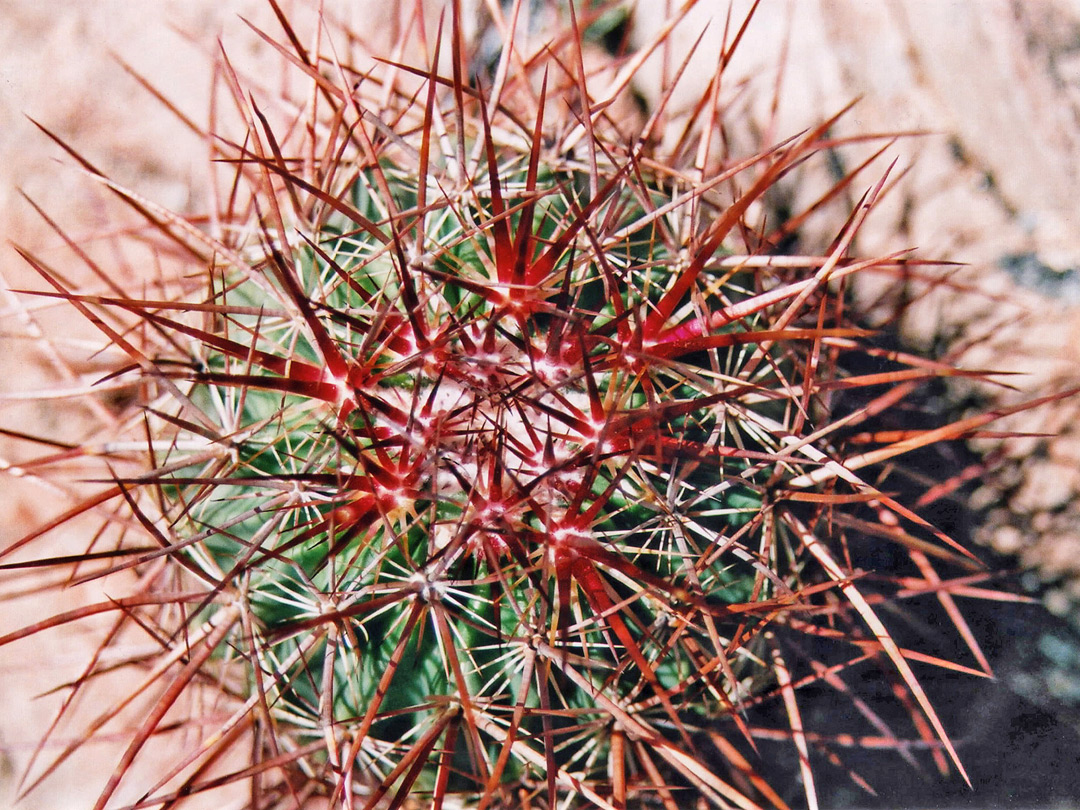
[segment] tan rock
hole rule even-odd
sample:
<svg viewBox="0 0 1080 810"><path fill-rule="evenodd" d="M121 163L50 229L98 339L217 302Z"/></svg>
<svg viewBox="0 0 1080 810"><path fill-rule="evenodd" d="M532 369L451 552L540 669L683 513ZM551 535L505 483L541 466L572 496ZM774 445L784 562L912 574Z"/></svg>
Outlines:
<svg viewBox="0 0 1080 810"><path fill-rule="evenodd" d="M1026 513L1053 511L1064 506L1072 500L1080 484L1080 471L1075 464L1061 464L1046 460L1039 459L1024 465L1025 478L1023 484L1010 501L1010 506L1018 511Z"/></svg>

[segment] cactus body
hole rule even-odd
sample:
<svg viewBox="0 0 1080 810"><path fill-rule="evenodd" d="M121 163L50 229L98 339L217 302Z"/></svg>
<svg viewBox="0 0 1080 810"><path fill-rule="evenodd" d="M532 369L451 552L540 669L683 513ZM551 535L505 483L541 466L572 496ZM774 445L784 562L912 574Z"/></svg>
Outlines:
<svg viewBox="0 0 1080 810"><path fill-rule="evenodd" d="M846 309L846 280L857 271L896 271L897 259L859 260L848 255L854 233L883 186L878 182L824 256L779 255L790 229L761 219L763 198L825 147L834 119L782 145L739 159L722 151L723 130L711 113L661 152L645 126L617 120L597 98L584 71L583 21L574 20L543 49L512 58L509 36L491 85L463 80L458 44L451 72L397 65L369 76L325 60L316 65L292 36L294 63L313 84L315 100L285 125L271 126L261 108L237 94L251 126L244 138L218 144L234 174L228 203L208 233L110 184L195 266L154 298L75 293L39 261L41 275L128 356L110 376L139 394L112 428L141 450L104 453L112 487L79 512L116 502L110 521L155 542L101 575L141 574L138 596L124 607L183 668L152 670L169 684L157 721L184 690L214 682L228 719L154 788L175 799L218 787L204 772L241 733L253 738L252 807L322 793L339 806L399 806L409 798L441 805L455 793L476 806L681 805L688 789L721 807L786 806L747 761L755 733L744 712L764 700L783 702L804 765L807 748L791 673L847 694L838 672L872 658L889 668L925 739L952 748L906 660L856 583L847 545L856 510L872 510L887 536L926 563L925 549L955 562L958 554L860 470L921 444L917 438L882 439L874 452L846 451L843 439L906 394L910 381L953 372L942 365L877 351ZM866 407L838 415L839 391L886 386ZM849 355L874 356L893 371L858 379L843 370ZM97 804L103 808L147 739L138 732ZM792 666L805 642L846 650L842 656ZM932 568L922 568L929 592L941 587ZM378 85L377 102L364 95L364 81Z"/></svg>

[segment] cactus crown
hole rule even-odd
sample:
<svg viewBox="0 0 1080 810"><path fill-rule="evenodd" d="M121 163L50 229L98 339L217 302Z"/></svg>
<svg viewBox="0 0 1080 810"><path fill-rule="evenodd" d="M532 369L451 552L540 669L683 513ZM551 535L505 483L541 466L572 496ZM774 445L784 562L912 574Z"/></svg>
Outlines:
<svg viewBox="0 0 1080 810"><path fill-rule="evenodd" d="M584 31L610 8L572 15L534 52L509 33L489 83L466 81L458 10L433 41L428 69L390 62L366 72L307 51L289 26L287 57L312 86L314 102L287 110L279 123L235 90L250 126L245 139L218 143L233 176L227 203L204 231L103 180L150 221L163 254L179 247L199 271L161 280L155 299L73 290L37 258L31 261L60 297L90 318L125 356L110 379L138 393L111 430L142 441L107 454L111 483L72 515L111 503L125 558L96 572L122 583L135 571L139 584L119 619L149 629L162 647L141 665L175 659L152 679L167 684L98 801L101 808L179 695L214 682L227 718L219 733L200 739L147 795L185 796L220 786L205 773L240 734L252 734L262 807L323 791L342 806L400 806L409 795L439 805L456 793L481 806L681 804L687 787L721 807L786 806L744 758L754 735L744 711L772 697L784 702L796 747L807 760L791 672L836 686L845 667L872 657L893 671L921 728L953 751L928 701L845 560L842 512L870 507L910 554L961 560L945 539L915 539L927 527L858 470L924 443L889 439L870 452L847 452L844 439L910 390L910 381L950 372L946 367L893 353L892 372L861 378L845 373L845 357L879 353L846 308L846 281L855 272L891 272L901 260L850 258L853 235L885 183L875 185L824 256L779 256L776 247L798 224L763 222L762 199L830 142L833 119L779 146L738 158L727 153L718 110L719 69L681 136L656 145L666 99L648 121L634 124L615 115L634 70L591 74ZM832 666L793 663L804 637L848 651ZM867 407L838 417L838 390L882 385ZM276 766L292 775L271 784Z"/></svg>

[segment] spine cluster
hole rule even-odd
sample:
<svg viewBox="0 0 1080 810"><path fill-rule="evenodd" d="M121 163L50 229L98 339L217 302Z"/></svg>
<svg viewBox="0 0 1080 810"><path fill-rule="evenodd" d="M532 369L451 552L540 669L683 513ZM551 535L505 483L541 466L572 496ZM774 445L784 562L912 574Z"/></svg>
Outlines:
<svg viewBox="0 0 1080 810"><path fill-rule="evenodd" d="M851 243L885 181L868 191L826 252L788 256L777 247L854 181L847 175L805 214L775 224L766 217L768 197L828 148L834 120L751 156L729 155L719 102L722 64L681 136L656 146L664 102L642 123L609 114L633 71L597 89L585 68L587 22L574 18L540 49L523 51L512 23L490 83L465 80L457 5L429 63L452 46L450 71L392 63L367 72L304 49L286 22L287 58L311 85L312 95L277 124L229 76L250 128L242 139L217 141L230 190L209 231L101 179L150 223L161 256L183 255L186 271L145 296L75 288L29 255L50 291L101 329L119 362L107 382L133 392L106 445L88 443L37 465L105 461L107 485L67 517L104 510L117 550L55 561L132 588L131 596L93 608L155 639L156 653L130 663L148 670L149 711L96 804L104 809L158 726L184 695L215 687L221 724L203 734L147 794L167 803L250 778L250 807L294 806L318 794L344 808L463 801L478 807L681 806L692 793L720 807L787 807L750 762L761 733L751 713L761 703L782 704L811 803L815 792L797 690L824 684L880 732L884 724L852 696L843 679L854 666L882 665L926 746L956 754L877 606L901 593L939 595L950 587L934 566L969 564L961 549L890 495L874 465L977 424L932 433L876 434L872 420L904 399L918 381L956 372L942 364L876 348L845 295L853 274L898 272L903 258L852 258ZM882 574L867 589L851 548L889 542L908 555L919 576ZM251 768L220 779L212 771L242 736L251 740ZM69 621L63 616L1 638L3 644ZM883 371L859 376L851 359L871 358ZM667 28L648 47L665 47Z"/></svg>

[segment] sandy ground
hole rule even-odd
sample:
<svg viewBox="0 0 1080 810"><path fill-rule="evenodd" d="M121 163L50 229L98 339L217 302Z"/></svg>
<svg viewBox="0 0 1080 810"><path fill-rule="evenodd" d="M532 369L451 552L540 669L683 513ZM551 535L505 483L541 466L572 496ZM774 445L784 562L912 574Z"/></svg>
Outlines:
<svg viewBox="0 0 1080 810"><path fill-rule="evenodd" d="M40 132L28 116L78 146L92 162L171 207L186 211L198 207L204 186L206 145L177 126L173 118L145 95L109 53L114 52L161 87L195 119L206 119L210 62L200 50L212 48L219 33L234 42L247 42L238 13L266 16L261 3L235 0L217 3L76 2L35 3L3 1L0 7L0 229L5 239L55 258L58 240L19 192L31 197L74 234L93 232L107 222L100 195L71 168L56 161L63 153ZM31 757L35 740L52 720L62 695L40 693L78 674L93 649L92 633L57 632L40 642L21 643L0 649L3 718L0 722L0 807L15 806L15 780ZM122 748L103 742L54 775L43 788L16 806L78 810L88 806ZM0 491L0 545L6 546L58 507L58 494L29 481L6 479ZM0 390L16 392L53 384L56 376L25 341L4 340L0 357ZM4 403L4 422L71 436L79 432L69 409L15 403ZM5 630L28 625L43 615L75 606L82 599L54 592L47 598L28 596L0 604L0 624ZM28 266L5 244L0 264L7 286L21 288L33 282ZM81 540L62 536L49 540L54 553ZM33 585L27 577L5 583L5 591ZM6 464L18 450L5 445L0 454ZM199 45L189 43L169 26L187 32ZM84 711L93 712L93 696Z"/></svg>
<svg viewBox="0 0 1080 810"><path fill-rule="evenodd" d="M960 296L943 291L907 315L908 337L928 345L944 336L956 341L980 335L964 362L1025 373L1017 385L1032 396L1080 379L1080 216L1074 190L1080 186L1080 0L1047 0L1019 3L1002 0L800 0L796 3L765 2L734 72L771 81L786 31L792 32L775 134L788 135L861 95L862 101L840 126L846 131L932 130L936 133L903 141L890 151L909 172L872 218L862 237L864 251L919 247L923 253L972 263L958 276L984 293ZM0 234L49 258L61 256L56 236L18 193L20 188L74 234L97 231L109 220L99 196L25 116L32 117L80 150L120 182L177 211L198 211L206 192L205 143L186 131L128 75L111 54L130 64L197 122L207 118L210 58L219 37L238 66L274 78L276 67L238 15L271 28L273 15L261 0L52 0L0 0ZM1012 469L977 494L994 515L988 538L1051 572L1080 570L1080 421L1068 405L1016 425L1064 433L1062 438L1012 443ZM59 696L33 698L45 687L75 673L91 642L83 633L55 634L48 641L0 649L3 707L0 723L0 805L13 802L13 776L25 765L38 731L50 722ZM5 483L0 498L0 546L5 546L52 509L56 496L30 482ZM100 782L92 755L61 771L20 807L79 808L87 806L87 773ZM25 391L48 382L50 371L23 344L0 337L0 391ZM46 425L59 433L78 430L56 411L16 403L1 403L3 423ZM30 597L0 602L0 629L22 626L58 606ZM26 265L5 245L0 256L0 273L16 289L33 281ZM723 21L713 21L695 59L716 60ZM665 7L665 0L641 0L642 27ZM691 42L704 21L694 16L683 33ZM0 463L11 461L9 444L0 442ZM91 754L116 759L105 743Z"/></svg>

